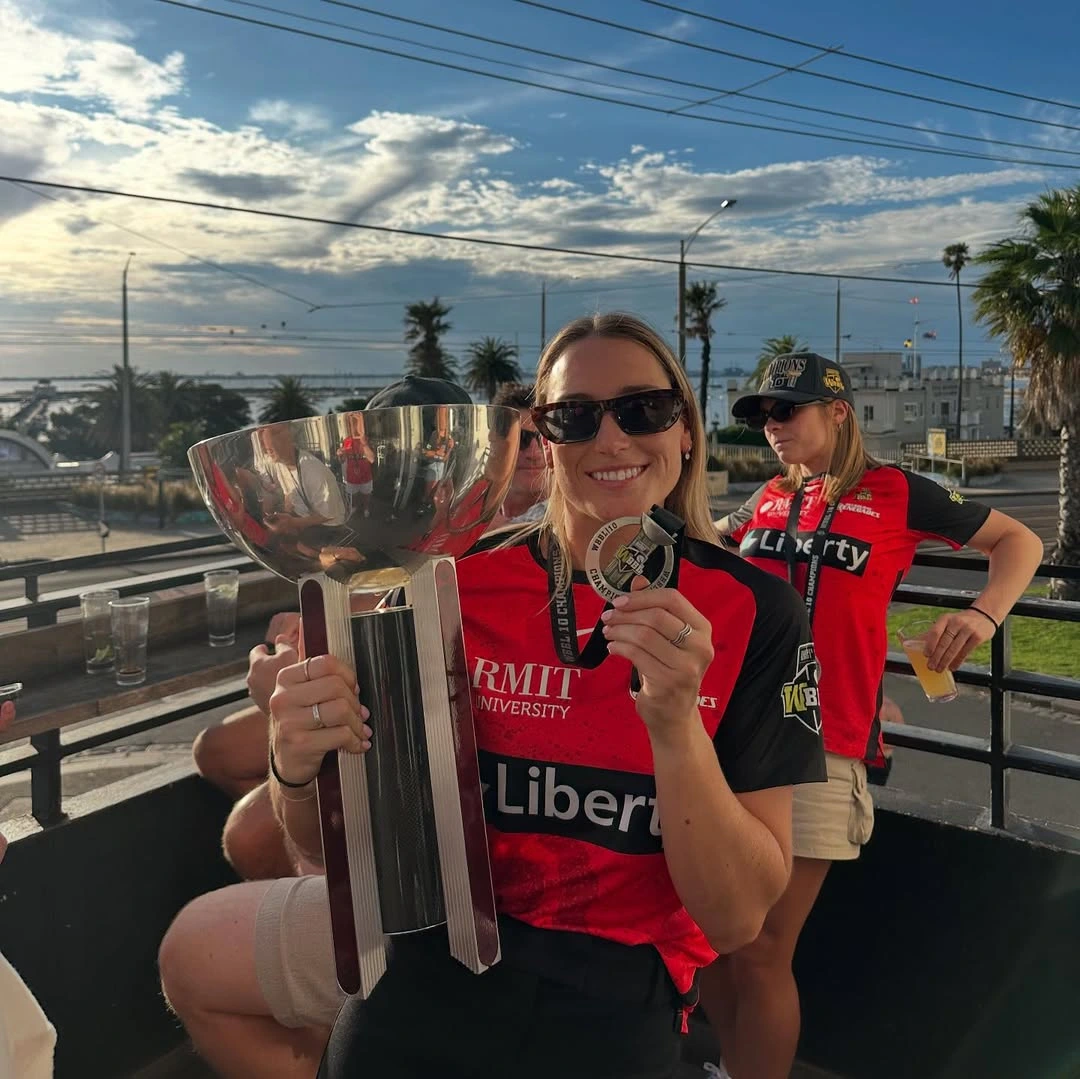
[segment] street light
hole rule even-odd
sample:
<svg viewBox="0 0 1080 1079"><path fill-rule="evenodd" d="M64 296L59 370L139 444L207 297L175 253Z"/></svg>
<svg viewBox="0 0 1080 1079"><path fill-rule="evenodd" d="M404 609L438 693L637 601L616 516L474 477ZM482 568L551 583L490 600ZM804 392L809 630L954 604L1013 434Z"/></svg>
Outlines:
<svg viewBox="0 0 1080 1079"><path fill-rule="evenodd" d="M701 231L708 224L724 210L736 204L737 199L724 199L717 210L710 215L684 239L680 239L680 255L678 277L678 353L680 362L685 368L685 347L686 343L685 322L686 313L685 308L686 274L685 257L693 241Z"/></svg>
<svg viewBox="0 0 1080 1079"><path fill-rule="evenodd" d="M130 468L131 446L131 386L129 362L127 282L129 265L136 252L130 252L122 274L122 366L121 389L121 452L120 469L121 475L126 475Z"/></svg>

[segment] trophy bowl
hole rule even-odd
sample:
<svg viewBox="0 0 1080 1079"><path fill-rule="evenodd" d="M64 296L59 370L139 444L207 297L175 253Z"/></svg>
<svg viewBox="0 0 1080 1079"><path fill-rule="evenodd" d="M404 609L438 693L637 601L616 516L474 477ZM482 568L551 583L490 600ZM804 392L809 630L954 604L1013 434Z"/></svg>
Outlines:
<svg viewBox="0 0 1080 1079"><path fill-rule="evenodd" d="M497 511L508 488L516 462L520 423L516 408L454 404L399 407L333 414L248 428L199 442L189 450L189 459L202 496L221 530L260 565L295 582L312 573L323 573L354 591L382 591L404 583L425 559L463 554L480 536Z"/></svg>
<svg viewBox="0 0 1080 1079"><path fill-rule="evenodd" d="M262 566L298 584L305 656L335 655L354 670L374 734L366 754L327 753L317 778L318 805L338 981L347 992L369 994L385 969L388 938L446 923L451 954L478 974L499 960L500 953L454 557L465 553L482 534L502 503L515 469L521 424L517 408L454 404L378 408L253 427L200 442L188 451L203 499L226 536ZM357 593L389 593L378 603ZM314 710L313 729L322 722Z"/></svg>

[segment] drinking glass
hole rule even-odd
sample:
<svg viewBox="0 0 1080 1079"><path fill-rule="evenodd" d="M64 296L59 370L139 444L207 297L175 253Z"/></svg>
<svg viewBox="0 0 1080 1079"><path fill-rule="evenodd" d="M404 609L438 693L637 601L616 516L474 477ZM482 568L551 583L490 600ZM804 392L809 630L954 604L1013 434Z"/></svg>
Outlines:
<svg viewBox="0 0 1080 1079"><path fill-rule="evenodd" d="M120 597L117 589L88 590L80 595L85 664L87 674L95 674L112 671L115 665L115 653L112 633L110 603Z"/></svg>
<svg viewBox="0 0 1080 1079"><path fill-rule="evenodd" d="M929 621L915 621L897 630L897 635L912 666L928 701L932 703L942 703L954 700L958 693L952 670L933 671L928 668L927 647L927 635L934 622Z"/></svg>
<svg viewBox="0 0 1080 1079"><path fill-rule="evenodd" d="M204 573L209 639L210 647L225 647L235 644L235 630L237 607L239 570L235 569L222 569Z"/></svg>
<svg viewBox="0 0 1080 1079"><path fill-rule="evenodd" d="M115 599L110 604L112 630L116 653L116 684L123 686L141 685L146 679L149 615L150 599L146 596Z"/></svg>

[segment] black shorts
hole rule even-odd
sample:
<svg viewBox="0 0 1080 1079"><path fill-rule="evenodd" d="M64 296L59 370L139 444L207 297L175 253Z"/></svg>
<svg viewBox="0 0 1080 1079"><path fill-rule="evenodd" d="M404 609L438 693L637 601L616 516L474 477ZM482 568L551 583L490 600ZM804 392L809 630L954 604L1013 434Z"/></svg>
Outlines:
<svg viewBox="0 0 1080 1079"><path fill-rule="evenodd" d="M648 946L629 947L582 934L541 930L500 918L503 959L483 975L474 975L449 955L445 928L394 938L393 959L369 1000L348 999L337 1018L319 1073L319 1079L430 1079L670 1079L679 1061L684 1000L679 997L656 950Z"/></svg>

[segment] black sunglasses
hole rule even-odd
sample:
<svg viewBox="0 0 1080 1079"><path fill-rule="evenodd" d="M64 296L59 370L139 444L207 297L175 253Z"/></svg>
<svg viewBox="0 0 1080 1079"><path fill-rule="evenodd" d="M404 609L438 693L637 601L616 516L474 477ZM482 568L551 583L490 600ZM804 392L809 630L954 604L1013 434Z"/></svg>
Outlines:
<svg viewBox="0 0 1080 1079"><path fill-rule="evenodd" d="M780 423L786 423L792 418L797 410L811 404L822 404L827 402L815 401L798 403L787 401L777 400L769 410L763 409L744 418L743 422L749 428L756 431L762 431L770 419Z"/></svg>
<svg viewBox="0 0 1080 1079"><path fill-rule="evenodd" d="M583 442L595 438L599 431L604 413L611 412L621 430L628 435L649 435L667 430L679 419L684 409L684 400L677 389L657 389L634 392L606 400L572 400L541 405L532 410L533 420L539 430L550 442L559 444Z"/></svg>
<svg viewBox="0 0 1080 1079"><path fill-rule="evenodd" d="M542 436L538 431L523 429L520 432L519 450L523 452L534 442L539 442Z"/></svg>

